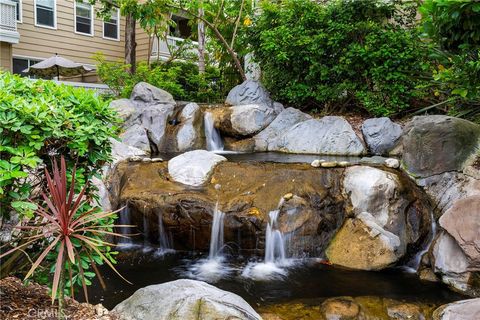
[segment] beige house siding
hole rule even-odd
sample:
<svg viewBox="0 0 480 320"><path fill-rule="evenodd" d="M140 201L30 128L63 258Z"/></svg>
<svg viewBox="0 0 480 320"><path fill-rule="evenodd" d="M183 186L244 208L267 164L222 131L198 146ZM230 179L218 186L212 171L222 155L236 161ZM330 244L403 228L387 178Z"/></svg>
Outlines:
<svg viewBox="0 0 480 320"><path fill-rule="evenodd" d="M96 52L101 52L105 55L106 59L112 61L124 58L124 41L125 21L124 16L120 18L120 41L103 38L103 21L94 14L94 35L92 36L79 34L75 33L74 6L74 0L56 0L56 6L57 22L56 29L53 29L35 26L34 15L34 0L22 0L22 13L23 17L22 22L17 24L18 30L20 34L20 44L13 44L13 56L18 57L41 58L47 58L57 53L64 57L80 63L91 64L96 64L92 57Z"/></svg>
<svg viewBox="0 0 480 320"><path fill-rule="evenodd" d="M149 36L139 25L137 21L136 32L136 41L137 45L136 50L136 56L137 62L143 61L147 61L150 51L148 46L149 42Z"/></svg>
<svg viewBox="0 0 480 320"><path fill-rule="evenodd" d="M3 70L12 71L12 46L10 43L4 42L0 42L0 69Z"/></svg>

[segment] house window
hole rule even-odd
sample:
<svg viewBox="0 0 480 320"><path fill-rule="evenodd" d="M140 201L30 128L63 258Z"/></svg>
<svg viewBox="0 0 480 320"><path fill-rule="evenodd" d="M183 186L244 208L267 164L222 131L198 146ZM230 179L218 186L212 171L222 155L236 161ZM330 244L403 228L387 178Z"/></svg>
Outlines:
<svg viewBox="0 0 480 320"><path fill-rule="evenodd" d="M35 9L36 25L46 27L56 28L56 0L35 0Z"/></svg>
<svg viewBox="0 0 480 320"><path fill-rule="evenodd" d="M22 22L22 4L21 0L10 0L16 3L16 18L17 22Z"/></svg>
<svg viewBox="0 0 480 320"><path fill-rule="evenodd" d="M76 2L75 9L75 32L78 33L90 35L93 35L93 8L91 4L85 3Z"/></svg>
<svg viewBox="0 0 480 320"><path fill-rule="evenodd" d="M119 40L119 11L118 9L111 12L111 14L110 19L105 20L103 24L103 37L106 38L110 39Z"/></svg>
<svg viewBox="0 0 480 320"><path fill-rule="evenodd" d="M27 76L27 75L24 71L24 70L37 63L41 61L41 60L32 59L26 58L13 58L13 72L14 74L18 74L23 76Z"/></svg>

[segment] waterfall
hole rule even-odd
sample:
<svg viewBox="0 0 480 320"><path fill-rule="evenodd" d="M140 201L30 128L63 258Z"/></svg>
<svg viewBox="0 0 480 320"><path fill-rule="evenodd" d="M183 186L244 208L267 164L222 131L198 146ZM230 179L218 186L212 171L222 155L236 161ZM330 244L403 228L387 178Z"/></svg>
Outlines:
<svg viewBox="0 0 480 320"><path fill-rule="evenodd" d="M278 217L281 210L277 209L269 212L269 222L268 220L265 236L265 255L263 263L256 263L258 262L249 263L242 272L242 276L248 278L259 280L269 280L282 278L287 275L286 267L290 266L291 261L286 258L286 251L285 249L286 237L278 227ZM283 200L282 198L277 208L282 207Z"/></svg>
<svg viewBox="0 0 480 320"><path fill-rule="evenodd" d="M224 147L222 139L219 132L214 126L214 122L212 114L209 112L205 112L204 117L204 126L206 141L206 146L208 151L223 151Z"/></svg>
<svg viewBox="0 0 480 320"><path fill-rule="evenodd" d="M422 258L424 254L426 254L429 250L432 243L435 238L437 231L437 224L432 209L430 213L431 225L431 236L423 248L404 266L404 270L408 271L409 272L414 273L418 272L419 266L420 268Z"/></svg>
<svg viewBox="0 0 480 320"><path fill-rule="evenodd" d="M125 206L120 212L119 220L119 224L122 225L129 225L131 224L130 213L128 206ZM119 244L127 245L132 243L132 239L130 238L126 238L120 237L118 241ZM119 233L123 235L127 235L131 233L130 228L128 227L119 227Z"/></svg>
<svg viewBox="0 0 480 320"><path fill-rule="evenodd" d="M212 224L210 244L209 259L215 259L221 256L221 251L224 245L224 222L225 214L218 209L218 201L215 206L213 220Z"/></svg>
<svg viewBox="0 0 480 320"><path fill-rule="evenodd" d="M159 213L158 220L158 238L160 249L172 249L173 245L171 240L169 236L165 231L164 225L163 222L163 216Z"/></svg>
<svg viewBox="0 0 480 320"><path fill-rule="evenodd" d="M150 250L149 236L148 221L145 214L145 210L144 209L143 220L143 236L144 240L143 247L144 245L143 250L146 251Z"/></svg>
<svg viewBox="0 0 480 320"><path fill-rule="evenodd" d="M280 230L278 230L278 226L277 219L279 214L279 210L274 210L269 213L269 221L267 225L266 233L265 256L265 263L278 263L282 264L286 262L285 244L285 240L284 236Z"/></svg>
<svg viewBox="0 0 480 320"><path fill-rule="evenodd" d="M225 258L221 255L224 244L224 223L225 213L224 213L218 209L218 201L215 206L212 224L209 255L207 259L202 259L189 266L187 276L193 278L204 281L215 282L228 276L233 270L231 267L224 263Z"/></svg>

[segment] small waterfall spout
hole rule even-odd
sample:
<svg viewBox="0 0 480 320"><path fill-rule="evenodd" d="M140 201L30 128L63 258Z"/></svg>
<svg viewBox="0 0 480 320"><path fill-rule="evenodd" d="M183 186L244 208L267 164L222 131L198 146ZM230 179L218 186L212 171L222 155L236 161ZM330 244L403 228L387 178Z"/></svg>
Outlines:
<svg viewBox="0 0 480 320"><path fill-rule="evenodd" d="M284 236L280 230L278 230L278 225L277 221L279 210L274 210L269 213L269 220L266 231L265 257L265 263L275 263L284 264L286 261L285 244L285 240Z"/></svg>
<svg viewBox="0 0 480 320"><path fill-rule="evenodd" d="M263 263L249 263L242 272L242 276L258 280L268 280L282 278L287 275L287 271L285 267L289 266L290 262L286 257L286 251L285 247L286 239L285 235L279 230L278 223L278 217L281 210L277 209L269 212L269 222L268 220L265 236L265 257ZM280 208L283 202L283 198L277 207Z"/></svg>
<svg viewBox="0 0 480 320"><path fill-rule="evenodd" d="M210 244L209 259L215 259L221 256L221 252L223 248L224 244L224 222L225 214L218 209L218 201L215 206L212 226Z"/></svg>
<svg viewBox="0 0 480 320"><path fill-rule="evenodd" d="M162 256L168 253L174 252L173 246L173 242L170 236L166 231L163 222L163 215L160 213L158 216L158 234L159 248L156 250L155 255L158 256Z"/></svg>
<svg viewBox="0 0 480 320"><path fill-rule="evenodd" d="M119 224L122 225L130 225L131 223L130 212L128 206L126 206L120 211L119 220ZM132 240L133 239L129 238L120 237L118 241L118 243L124 246L126 245L130 245L132 244ZM129 235L131 232L131 228L127 227L119 227L119 233L123 235Z"/></svg>
<svg viewBox="0 0 480 320"><path fill-rule="evenodd" d="M210 247L208 259L202 259L190 266L187 276L193 278L210 282L215 282L229 275L233 271L230 267L224 263L225 257L221 254L224 247L224 223L225 213L219 210L218 201L215 206L212 224L210 243Z"/></svg>
<svg viewBox="0 0 480 320"><path fill-rule="evenodd" d="M212 114L210 112L206 112L204 116L204 126L206 141L206 146L208 151L223 151L224 147L222 139L219 132L214 126L214 122Z"/></svg>

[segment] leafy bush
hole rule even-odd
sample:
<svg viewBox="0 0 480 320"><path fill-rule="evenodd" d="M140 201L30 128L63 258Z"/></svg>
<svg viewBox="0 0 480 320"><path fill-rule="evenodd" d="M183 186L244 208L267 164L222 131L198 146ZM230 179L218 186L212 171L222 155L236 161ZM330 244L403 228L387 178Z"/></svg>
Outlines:
<svg viewBox="0 0 480 320"><path fill-rule="evenodd" d="M12 211L31 217L36 206L26 200L39 195L31 192L36 188L41 187L45 180L43 170L38 169L41 164L49 166L51 156L61 154L65 156L69 170L77 163L76 180L80 188L98 172L104 163L111 160L109 138L115 136L117 119L114 111L110 109L107 102L95 96L93 92L57 84L50 81L34 81L5 73L0 74L0 217L8 216ZM94 197L94 188L90 186L86 193L89 198Z"/></svg>
<svg viewBox="0 0 480 320"><path fill-rule="evenodd" d="M432 101L432 106L421 110L428 110L434 107L438 107L452 115L466 118L476 122L480 123L480 2L457 0L426 0L420 9L423 17L425 34L434 41L431 57L435 64L433 72L433 80L428 84L434 94Z"/></svg>
<svg viewBox="0 0 480 320"><path fill-rule="evenodd" d="M421 76L429 69L425 61L427 52L415 29L399 24L395 17L397 13L395 3L375 0L353 1L348 0L334 1L321 4L308 0L287 0L279 2L262 1L262 14L255 20L250 33L250 41L256 57L262 69L263 82L277 100L306 109L320 109L325 112L363 109L374 116L388 116L400 114L407 111L412 103L423 96L423 92L416 88L422 83Z"/></svg>
<svg viewBox="0 0 480 320"><path fill-rule="evenodd" d="M219 69L212 66L207 66L205 75L199 75L198 67L195 63L189 62L172 61L167 63L161 63L153 64L149 67L145 62L138 63L135 74L128 73L129 66L121 62L107 62L102 55L97 55L97 71L100 79L112 89L117 96L128 98L134 86L139 82L144 81L170 92L176 100L203 102L210 102L210 103L223 101L226 95L226 89L223 84Z"/></svg>
<svg viewBox="0 0 480 320"><path fill-rule="evenodd" d="M426 33L440 45L442 49L453 51L461 50L463 48L474 48L480 46L480 2L468 0L425 0L420 10L424 19L424 29Z"/></svg>

